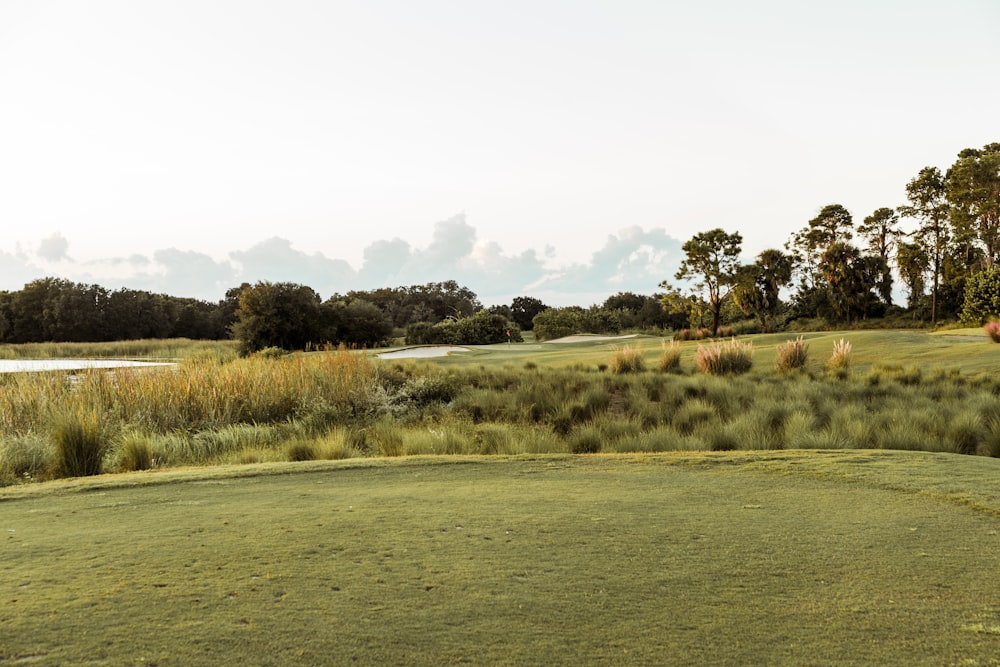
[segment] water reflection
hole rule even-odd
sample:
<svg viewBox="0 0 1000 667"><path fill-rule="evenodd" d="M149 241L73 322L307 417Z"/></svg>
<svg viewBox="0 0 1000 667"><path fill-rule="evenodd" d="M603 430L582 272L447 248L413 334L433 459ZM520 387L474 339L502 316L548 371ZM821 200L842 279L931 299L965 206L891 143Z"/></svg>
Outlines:
<svg viewBox="0 0 1000 667"><path fill-rule="evenodd" d="M68 371L94 369L105 369L127 367L139 367L172 366L174 362L155 362L124 360L69 359L0 359L0 373L52 371Z"/></svg>

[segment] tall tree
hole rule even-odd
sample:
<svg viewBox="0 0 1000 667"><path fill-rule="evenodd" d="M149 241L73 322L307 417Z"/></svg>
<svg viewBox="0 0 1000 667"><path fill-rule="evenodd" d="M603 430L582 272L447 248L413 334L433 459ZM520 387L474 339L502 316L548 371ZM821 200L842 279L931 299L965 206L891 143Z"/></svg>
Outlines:
<svg viewBox="0 0 1000 667"><path fill-rule="evenodd" d="M984 251L986 269L995 266L1000 258L1000 143L991 143L980 149L966 149L960 152L958 159L947 172L945 180L947 200L952 206L952 223L958 236L965 232L978 241Z"/></svg>
<svg viewBox="0 0 1000 667"><path fill-rule="evenodd" d="M274 283L262 281L240 292L237 320L233 327L234 336L241 341L241 353L248 354L271 346L289 350L303 350L309 343L319 344L327 341L329 332L324 330L325 326L320 297L312 288L294 283Z"/></svg>
<svg viewBox="0 0 1000 667"><path fill-rule="evenodd" d="M834 318L849 321L868 315L874 302L878 302L872 291L876 288L879 265L877 257L865 256L852 244L845 242L836 242L824 253L821 262L821 273L827 288L827 303Z"/></svg>
<svg viewBox="0 0 1000 667"><path fill-rule="evenodd" d="M869 250L880 259L880 275L878 279L878 292L883 302L888 306L892 303L892 294L893 279L890 264L890 258L897 239L901 234L898 224L899 220L898 214L893 208L881 207L865 218L862 224L858 226L858 234L867 241Z"/></svg>
<svg viewBox="0 0 1000 667"><path fill-rule="evenodd" d="M739 232L729 233L720 228L696 234L682 246L686 256L674 277L679 280L696 280L694 287L696 291L706 294L713 320L712 329L713 335L719 331L721 304L734 282L742 246L742 237Z"/></svg>
<svg viewBox="0 0 1000 667"><path fill-rule="evenodd" d="M746 315L757 315L763 331L770 331L774 329L776 316L781 305L779 290L791 281L792 271L792 259L787 255L778 249L766 249L758 255L755 263L739 267L736 274L733 288L731 293L736 304Z"/></svg>
<svg viewBox="0 0 1000 667"><path fill-rule="evenodd" d="M793 234L786 247L793 259L795 272L799 276L800 286L803 291L809 291L816 287L821 279L819 268L821 258L835 243L851 241L853 223L852 214L841 204L830 204L823 207L813 219L809 220L805 228Z"/></svg>
<svg viewBox="0 0 1000 667"><path fill-rule="evenodd" d="M930 266L930 259L925 248L922 244L903 241L898 244L896 252L896 261L901 280L908 290L908 307L911 311L916 309L924 295L925 283L925 276Z"/></svg>
<svg viewBox="0 0 1000 667"><path fill-rule="evenodd" d="M930 166L922 168L917 176L909 181L906 187L907 198L910 204L898 208L901 215L917 220L919 226L912 235L913 241L923 249L929 260L932 279L931 304L931 323L936 323L938 312L938 298L944 258L950 239L950 231L948 226L949 208L946 198L946 189L945 180L939 169Z"/></svg>
<svg viewBox="0 0 1000 667"><path fill-rule="evenodd" d="M541 312L550 308L540 300L536 298L525 296L518 296L513 299L510 309L511 317L521 330L528 331L533 329L533 318Z"/></svg>

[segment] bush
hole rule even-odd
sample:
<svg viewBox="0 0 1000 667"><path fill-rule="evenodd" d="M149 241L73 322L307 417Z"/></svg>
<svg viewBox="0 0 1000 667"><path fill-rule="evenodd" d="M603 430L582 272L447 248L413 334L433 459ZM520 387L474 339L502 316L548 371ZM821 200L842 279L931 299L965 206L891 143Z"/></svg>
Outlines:
<svg viewBox="0 0 1000 667"><path fill-rule="evenodd" d="M802 335L793 340L778 345L776 349L777 353L776 363L779 370L783 372L804 368L807 362L808 354L808 345L804 343Z"/></svg>
<svg viewBox="0 0 1000 667"><path fill-rule="evenodd" d="M640 346L633 347L626 345L620 350L616 351L611 361L611 368L613 372L619 374L640 372L644 370L645 365Z"/></svg>
<svg viewBox="0 0 1000 667"><path fill-rule="evenodd" d="M104 456L108 448L96 412L79 412L71 415L63 415L57 418L52 431L52 436L55 447L55 468L53 472L56 477L75 477L97 475L102 472Z"/></svg>
<svg viewBox="0 0 1000 667"><path fill-rule="evenodd" d="M713 375L734 375L748 372L752 367L752 343L748 342L744 343L732 339L725 343L718 343L708 346L699 346L695 355L695 364L700 372Z"/></svg>
<svg viewBox="0 0 1000 667"><path fill-rule="evenodd" d="M986 324L984 328L986 333L994 343L1000 343L1000 322L996 321L991 321Z"/></svg>
<svg viewBox="0 0 1000 667"><path fill-rule="evenodd" d="M674 341L681 341L704 340L710 338L709 332L708 328L700 327L696 329L692 329L684 328L677 331L674 335Z"/></svg>
<svg viewBox="0 0 1000 667"><path fill-rule="evenodd" d="M680 364L681 351L680 346L675 340L668 346L665 340L661 343L662 349L660 360L660 370L663 372L676 373L681 371Z"/></svg>

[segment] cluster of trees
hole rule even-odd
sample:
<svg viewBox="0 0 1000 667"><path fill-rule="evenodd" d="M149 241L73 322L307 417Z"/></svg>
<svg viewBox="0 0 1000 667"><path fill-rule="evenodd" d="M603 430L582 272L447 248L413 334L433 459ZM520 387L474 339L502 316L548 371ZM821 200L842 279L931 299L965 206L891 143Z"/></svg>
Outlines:
<svg viewBox="0 0 1000 667"><path fill-rule="evenodd" d="M773 248L761 252L750 265L739 263L742 235L717 229L699 233L682 246L686 256L674 278L694 284L687 294L663 282L666 309L671 312L686 312L690 323L702 323L709 314L713 331L717 331L726 306L738 308L743 315L757 318L763 330L775 329L781 318L821 318L835 323L882 316L897 308L893 303L894 275L898 275L908 295L907 309L914 318L935 323L942 318L976 322L1000 315L1000 143L989 144L980 149L964 149L945 174L935 167L924 167L906 186L907 204L895 208L880 207L855 227L851 213L841 204L828 204L784 245L784 250ZM789 304L778 298L783 288L795 286ZM913 220L916 228L906 233L900 228L901 217Z"/></svg>
<svg viewBox="0 0 1000 667"><path fill-rule="evenodd" d="M197 339L216 339L225 338L235 317L236 303L230 299L216 303L128 289L110 291L98 285L89 285L50 277L29 282L21 291L0 292L0 343L48 342L93 342L134 339L183 337Z"/></svg>
<svg viewBox="0 0 1000 667"><path fill-rule="evenodd" d="M406 344L486 344L523 341L522 331L534 330L539 341L584 331L599 333L617 333L624 329L661 329L682 326L687 320L677 314L667 314L662 305L662 295L645 296L622 292L610 297L601 306L552 308L536 298L525 296L515 297L510 305L496 305L485 310L473 292L453 281L337 294L324 301L309 287L288 283L260 283L238 287L236 320L232 328L233 335L241 341L243 352L250 353L268 347L296 349L327 342L374 347L404 335Z"/></svg>
<svg viewBox="0 0 1000 667"><path fill-rule="evenodd" d="M685 256L674 278L691 286L684 291L662 281L660 294L619 293L592 307L551 308L534 297L519 296L510 304L484 309L474 292L452 281L335 294L324 301L311 287L292 283L249 282L229 290L217 304L128 289L114 290L52 278L36 280L17 292L0 292L0 342L89 341L177 337L211 339L240 338L245 353L272 346L293 350L332 342L373 347L405 334L408 343L490 343L520 340L520 331L534 330L540 341L579 332L616 333L626 329L675 329L711 326L711 332L736 320L752 318L759 330L774 330L793 318L820 318L835 324L907 311L916 320L960 319L973 322L1000 315L1000 142L964 151L944 174L936 167L924 167L906 186L906 205L876 209L856 226L850 212L839 203L825 206L780 248L764 249L750 264L741 263L742 236L719 228L696 234L683 245ZM905 311L892 300L897 275L908 295ZM900 219L913 220L915 227L903 232Z"/></svg>

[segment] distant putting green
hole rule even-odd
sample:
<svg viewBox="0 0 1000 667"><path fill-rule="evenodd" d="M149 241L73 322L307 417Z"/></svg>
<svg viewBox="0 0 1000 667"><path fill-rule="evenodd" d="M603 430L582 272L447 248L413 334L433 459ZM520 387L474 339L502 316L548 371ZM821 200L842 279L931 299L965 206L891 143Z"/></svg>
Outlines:
<svg viewBox="0 0 1000 667"><path fill-rule="evenodd" d="M0 664L543 664L812 664L988 665L1000 655L1000 460L914 452L838 451L613 456L473 457L379 459L139 473L0 488Z"/></svg>

